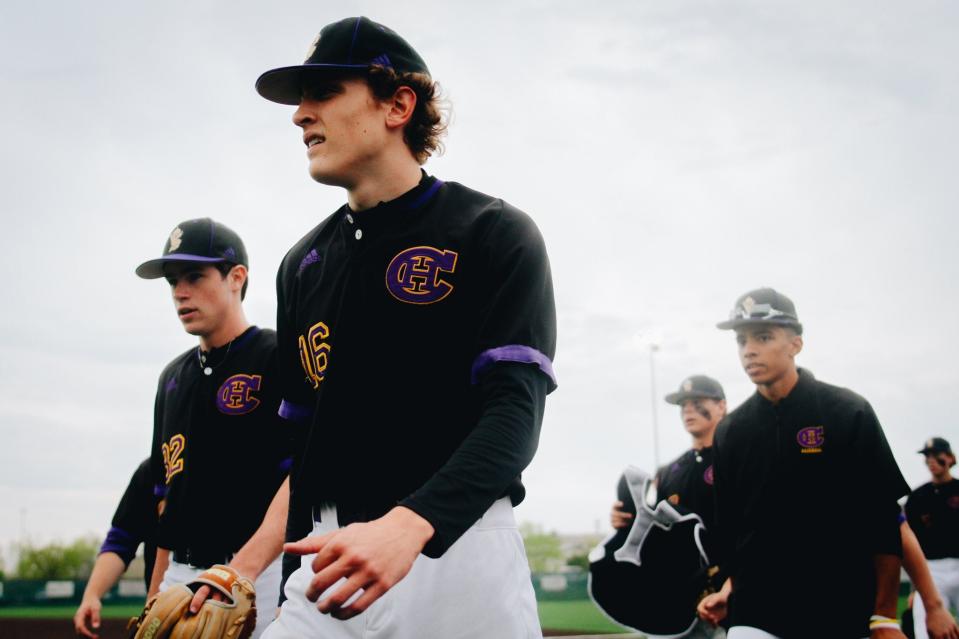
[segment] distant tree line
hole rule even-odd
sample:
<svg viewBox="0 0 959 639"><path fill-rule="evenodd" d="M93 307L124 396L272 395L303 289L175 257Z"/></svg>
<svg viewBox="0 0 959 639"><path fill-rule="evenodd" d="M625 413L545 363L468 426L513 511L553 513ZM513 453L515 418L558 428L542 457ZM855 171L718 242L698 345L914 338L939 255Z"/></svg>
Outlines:
<svg viewBox="0 0 959 639"><path fill-rule="evenodd" d="M33 580L86 579L92 570L101 542L95 537L85 537L68 544L57 542L42 546L35 546L29 543L21 545L19 549L19 559L11 578ZM523 523L520 527L532 572L554 572L566 565L588 569L588 560L584 554L565 558L558 533L544 531L542 527L534 524ZM0 579L8 578L0 564Z"/></svg>
<svg viewBox="0 0 959 639"><path fill-rule="evenodd" d="M101 543L95 538L88 537L79 539L69 544L56 542L43 546L35 546L29 543L19 546L19 559L15 570L11 578L31 580L86 579L90 574Z"/></svg>

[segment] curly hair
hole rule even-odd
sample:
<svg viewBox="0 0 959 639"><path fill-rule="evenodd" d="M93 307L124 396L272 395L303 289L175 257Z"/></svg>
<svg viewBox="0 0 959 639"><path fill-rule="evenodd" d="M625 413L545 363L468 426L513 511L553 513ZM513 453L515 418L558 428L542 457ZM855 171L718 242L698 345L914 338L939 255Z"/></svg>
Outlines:
<svg viewBox="0 0 959 639"><path fill-rule="evenodd" d="M400 87L406 86L413 90L417 99L413 114L404 131L404 140L419 164L423 165L433 153L442 153L443 147L440 139L446 132L448 124L447 115L450 108L440 94L440 87L430 76L420 73L397 73L394 69L373 64L368 70L366 78L372 94L377 99L383 101L390 99Z"/></svg>

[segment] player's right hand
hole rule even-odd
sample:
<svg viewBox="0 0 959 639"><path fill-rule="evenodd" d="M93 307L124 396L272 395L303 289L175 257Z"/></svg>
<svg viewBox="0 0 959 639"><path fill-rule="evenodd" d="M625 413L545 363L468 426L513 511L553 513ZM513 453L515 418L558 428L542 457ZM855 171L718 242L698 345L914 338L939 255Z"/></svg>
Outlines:
<svg viewBox="0 0 959 639"><path fill-rule="evenodd" d="M94 632L100 628L101 601L95 597L89 597L82 600L78 609L73 618L75 629L78 636L84 636L93 639L98 639L99 635Z"/></svg>
<svg viewBox="0 0 959 639"><path fill-rule="evenodd" d="M721 591L706 596L700 602L697 607L697 612L700 618L709 623L715 627L726 617L727 613L728 593Z"/></svg>
<svg viewBox="0 0 959 639"><path fill-rule="evenodd" d="M631 523L633 518L633 514L623 511L622 509L624 505L622 501L615 501L610 514L610 523L614 529L619 529L628 527Z"/></svg>

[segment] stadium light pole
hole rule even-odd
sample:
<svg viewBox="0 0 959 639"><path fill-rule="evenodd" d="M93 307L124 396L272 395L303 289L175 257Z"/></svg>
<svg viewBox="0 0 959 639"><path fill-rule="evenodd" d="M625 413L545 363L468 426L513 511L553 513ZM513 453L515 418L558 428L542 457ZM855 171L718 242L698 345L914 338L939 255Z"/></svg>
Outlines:
<svg viewBox="0 0 959 639"><path fill-rule="evenodd" d="M657 400L655 373L655 354L659 349L659 345L652 341L649 345L650 377L653 444L654 466L654 473L660 468L659 447L658 422L657 409L658 405Z"/></svg>

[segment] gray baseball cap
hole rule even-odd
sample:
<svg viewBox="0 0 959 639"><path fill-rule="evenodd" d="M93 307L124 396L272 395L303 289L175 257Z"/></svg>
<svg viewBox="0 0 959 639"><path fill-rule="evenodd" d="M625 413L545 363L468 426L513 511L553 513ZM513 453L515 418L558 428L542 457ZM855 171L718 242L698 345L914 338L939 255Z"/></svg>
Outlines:
<svg viewBox="0 0 959 639"><path fill-rule="evenodd" d="M795 306L789 298L771 288L761 288L748 292L738 298L727 320L717 323L717 327L721 329L735 329L744 325L767 324L793 327L797 333L802 334L802 326L799 321Z"/></svg>
<svg viewBox="0 0 959 639"><path fill-rule="evenodd" d="M665 401L671 404L682 405L686 400L693 399L706 399L723 400L725 397L723 389L719 382L714 379L704 375L694 375L687 378L680 384L679 391L666 395Z"/></svg>

